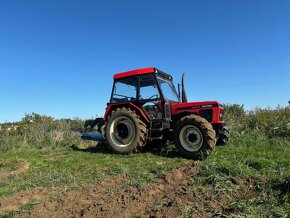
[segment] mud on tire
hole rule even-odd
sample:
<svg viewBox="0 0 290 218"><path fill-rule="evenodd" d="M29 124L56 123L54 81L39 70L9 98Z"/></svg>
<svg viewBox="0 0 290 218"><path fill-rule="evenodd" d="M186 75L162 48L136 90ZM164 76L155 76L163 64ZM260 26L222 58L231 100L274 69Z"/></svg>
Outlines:
<svg viewBox="0 0 290 218"><path fill-rule="evenodd" d="M112 151L119 154L127 154L132 152L136 152L145 146L146 142L147 132L147 128L145 124L135 112L129 108L122 107L124 108L118 108L112 112L108 117L107 125L106 123L105 137Z"/></svg>
<svg viewBox="0 0 290 218"><path fill-rule="evenodd" d="M185 117L184 117L179 121L177 122L175 130L175 145L182 155L188 158L198 160L202 160L206 158L210 154L214 148L216 144L216 134L211 124L205 119L201 117L194 115L190 115Z"/></svg>

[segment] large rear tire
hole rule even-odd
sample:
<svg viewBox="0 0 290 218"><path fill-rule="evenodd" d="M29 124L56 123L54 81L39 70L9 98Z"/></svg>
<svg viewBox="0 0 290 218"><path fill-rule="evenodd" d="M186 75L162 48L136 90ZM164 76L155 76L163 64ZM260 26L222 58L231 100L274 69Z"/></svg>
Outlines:
<svg viewBox="0 0 290 218"><path fill-rule="evenodd" d="M193 115L188 116L184 117L179 121L177 122L175 130L175 145L182 155L188 158L198 160L202 160L206 158L213 150L216 144L216 134L211 124L205 119L199 116Z"/></svg>
<svg viewBox="0 0 290 218"><path fill-rule="evenodd" d="M127 154L132 152L136 152L145 146L147 133L147 128L145 124L135 112L128 108L122 107L124 108L117 108L116 110L112 111L108 118L106 126L105 135L108 143L112 151L119 154Z"/></svg>

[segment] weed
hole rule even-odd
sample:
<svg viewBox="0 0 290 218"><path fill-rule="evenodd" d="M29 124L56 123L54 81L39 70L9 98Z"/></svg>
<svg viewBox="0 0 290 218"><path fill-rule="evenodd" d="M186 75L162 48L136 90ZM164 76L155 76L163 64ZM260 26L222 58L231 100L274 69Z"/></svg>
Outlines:
<svg viewBox="0 0 290 218"><path fill-rule="evenodd" d="M144 183L142 179L139 177L135 177L137 178L132 179L125 183L122 187L123 190L128 190L132 187L133 188L141 188Z"/></svg>
<svg viewBox="0 0 290 218"><path fill-rule="evenodd" d="M183 218L191 218L194 213L198 210L198 205L186 205L183 210L182 215Z"/></svg>
<svg viewBox="0 0 290 218"><path fill-rule="evenodd" d="M31 211L38 203L39 205L39 202L33 201L31 202L30 202L26 204L21 206L18 210L9 212L9 213L1 215L0 213L0 218L12 218L20 215L21 214L27 213Z"/></svg>
<svg viewBox="0 0 290 218"><path fill-rule="evenodd" d="M121 164L117 164L117 165L109 169L106 174L110 176L114 176L115 177L120 175L126 172L126 168L122 165Z"/></svg>
<svg viewBox="0 0 290 218"><path fill-rule="evenodd" d="M172 203L172 200L168 198L165 198L163 199L159 202L153 206L152 206L151 210L155 211L156 210L160 209L164 207L170 207Z"/></svg>

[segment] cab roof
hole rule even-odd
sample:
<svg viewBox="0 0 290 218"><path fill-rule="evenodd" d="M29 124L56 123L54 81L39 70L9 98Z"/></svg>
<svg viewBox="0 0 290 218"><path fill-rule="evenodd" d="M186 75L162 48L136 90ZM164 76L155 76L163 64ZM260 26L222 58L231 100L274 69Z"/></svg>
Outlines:
<svg viewBox="0 0 290 218"><path fill-rule="evenodd" d="M172 76L161 71L153 67L148 67L150 68L143 68L130 71L119 73L114 75L114 80L115 80L128 77L139 75L148 74L155 74L153 73L159 74L164 77L168 79L172 80Z"/></svg>

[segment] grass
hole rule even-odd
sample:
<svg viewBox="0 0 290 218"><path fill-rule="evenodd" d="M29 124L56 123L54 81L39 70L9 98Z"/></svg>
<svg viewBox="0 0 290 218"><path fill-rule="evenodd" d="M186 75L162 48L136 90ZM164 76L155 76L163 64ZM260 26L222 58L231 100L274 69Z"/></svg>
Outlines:
<svg viewBox="0 0 290 218"><path fill-rule="evenodd" d="M70 189L86 183L96 182L106 177L116 177L122 174L126 173L132 177L132 183L138 181L141 185L150 182L159 177L161 173L177 167L187 161L179 157L169 158L151 153L142 153L123 156L111 154L104 146L100 145L94 149L82 150L71 148L50 149L48 148L40 149L25 147L9 150L4 153L0 153L0 159L7 164L12 159L29 162L31 166L27 172L14 177L9 178L0 183L0 197L8 196L23 190L29 190L38 187L62 187L66 189Z"/></svg>
<svg viewBox="0 0 290 218"><path fill-rule="evenodd" d="M0 197L8 196L23 190L30 190L36 187L60 187L66 190L74 189L83 184L93 183L101 180L107 177L116 177L125 173L130 175L130 180L122 186L125 191L133 186L139 188L146 184L151 182L160 177L161 173L171 170L189 161L179 157L171 144L160 151L153 151L125 156L115 155L110 153L106 146L100 145L94 148L81 150L73 147L66 148L52 149L46 148L40 149L28 147L23 147L9 150L4 153L0 153L0 158L2 163L8 163L13 159L17 164L26 161L31 162L31 168L26 172L15 177L10 178L0 183ZM232 178L237 178L243 181L250 179L253 181L251 185L255 186L256 190L260 193L258 197L254 199L249 198L238 202L232 198L232 203L233 207L239 208L241 216L252 215L249 217L287 217L290 213L290 190L289 186L290 170L290 141L284 138L268 140L262 137L250 135L245 135L237 139L234 139L228 146L216 148L212 155L206 160L199 164L201 168L200 172L195 179L194 186L188 186L188 192L198 188L203 190L212 189L222 192L226 192L230 196L234 190L225 190L223 186L231 182ZM188 214L196 209L196 205L186 205L183 213ZM8 217L14 217L12 212Z"/></svg>
<svg viewBox="0 0 290 218"><path fill-rule="evenodd" d="M234 199L232 199L233 206L238 207L241 212L241 216L250 217L290 217L290 140L284 138L266 139L265 138L251 135L245 135L231 142L228 146L219 148L206 160L201 164L201 171L197 179L199 183L204 189L213 188L227 193L231 196L232 189L225 189L226 184L231 184L233 179L237 179L241 181L251 181L250 184L259 194L253 199L249 198L238 202ZM193 189L197 187L188 187Z"/></svg>
<svg viewBox="0 0 290 218"><path fill-rule="evenodd" d="M12 171L16 169L21 166L22 162L19 160L15 158L13 159L9 159L8 161L2 160L4 159L0 160L0 172L3 172Z"/></svg>
<svg viewBox="0 0 290 218"><path fill-rule="evenodd" d="M0 218L11 218L16 217L20 215L31 211L34 207L35 206L38 204L39 204L39 202L33 201L31 202L30 202L26 204L21 206L18 210L14 211L12 211L4 215L1 215L0 213Z"/></svg>
<svg viewBox="0 0 290 218"><path fill-rule="evenodd" d="M254 136L247 136L242 137L229 145L229 146L219 148L209 159L205 161L204 168L209 168L215 172L232 177L236 177L255 176L259 175L262 176L271 177L275 176L279 177L283 177L290 173L290 163L289 159L290 149L290 141L285 139L274 139L268 140L261 138L256 138L255 142L253 143Z"/></svg>

